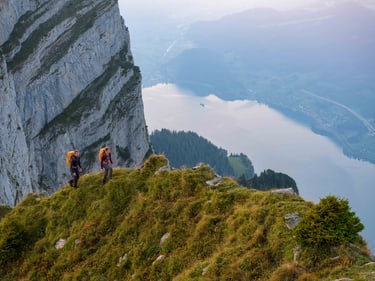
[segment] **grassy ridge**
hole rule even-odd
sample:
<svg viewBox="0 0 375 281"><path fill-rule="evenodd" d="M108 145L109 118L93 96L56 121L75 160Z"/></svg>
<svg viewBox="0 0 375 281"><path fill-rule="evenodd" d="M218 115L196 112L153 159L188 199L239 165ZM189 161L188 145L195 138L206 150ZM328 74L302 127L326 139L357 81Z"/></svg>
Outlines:
<svg viewBox="0 0 375 281"><path fill-rule="evenodd" d="M375 265L362 265L370 260L364 245L343 247L337 250L338 257L325 259L313 265L305 256L303 261L293 262L293 252L296 244L291 231L285 225L284 215L296 212L302 214L311 208L311 204L296 196L275 194L243 188L229 178L225 178L216 186L210 186L205 182L215 177L214 171L206 165L195 169L172 170L155 174L157 170L168 163L166 158L159 156L151 156L140 169L115 169L113 179L106 186L101 185L101 173L83 176L77 190L66 186L49 198L31 195L0 220L0 275L3 280L267 280L275 281L288 280L332 280L345 277L357 280L372 280ZM56 242L66 238L66 245L60 249L55 248Z"/></svg>

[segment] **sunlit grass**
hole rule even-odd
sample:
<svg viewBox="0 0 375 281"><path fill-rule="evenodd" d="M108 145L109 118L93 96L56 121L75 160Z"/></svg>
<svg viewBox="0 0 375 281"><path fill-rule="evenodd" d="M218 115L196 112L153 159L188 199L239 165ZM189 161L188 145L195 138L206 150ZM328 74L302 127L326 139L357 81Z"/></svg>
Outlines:
<svg viewBox="0 0 375 281"><path fill-rule="evenodd" d="M370 260L365 245L343 247L337 251L338 258L330 257L320 262L318 268L311 267L308 260L294 261L293 255L296 243L291 231L285 226L284 215L296 212L303 214L313 206L298 196L274 194L243 188L230 178L225 178L214 187L205 182L215 177L215 172L204 164L198 168L167 171L155 174L158 169L169 162L164 157L153 155L138 169L115 169L113 179L103 186L101 172L81 177L78 190L67 185L50 197L29 196L0 221L0 273L3 280L274 280L332 280L345 277L355 280L372 280L375 265L362 266ZM56 242L63 238L67 242L62 249L55 249ZM161 238L167 234L168 238L161 243Z"/></svg>

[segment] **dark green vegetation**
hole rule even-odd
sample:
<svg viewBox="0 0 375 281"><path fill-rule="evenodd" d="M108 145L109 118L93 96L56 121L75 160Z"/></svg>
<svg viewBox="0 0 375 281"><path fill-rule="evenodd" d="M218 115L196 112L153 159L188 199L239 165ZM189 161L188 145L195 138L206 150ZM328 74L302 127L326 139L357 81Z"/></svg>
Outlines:
<svg viewBox="0 0 375 281"><path fill-rule="evenodd" d="M295 180L286 174L274 172L272 169L268 169L262 172L261 172L259 176L255 174L254 177L247 181L241 180L241 184L248 187L260 190L268 190L271 188L292 188L298 195L299 193Z"/></svg>
<svg viewBox="0 0 375 281"><path fill-rule="evenodd" d="M82 177L78 190L66 186L49 198L32 194L0 220L0 280L166 280L237 280L280 281L290 280L303 281L329 281L341 278L350 278L357 281L372 280L375 265L366 265L370 260L366 245L356 233L351 240L352 244L342 243L338 246L325 245L321 250L325 255L311 256L305 254L293 262L293 251L298 244L293 235L293 231L286 228L284 216L297 212L307 219L317 208L298 196L274 194L243 188L229 178L223 178L219 185L212 187L205 182L215 177L214 171L205 164L196 169L185 169L155 174L158 169L167 164L168 160L160 156L151 156L140 169L115 169L114 179L104 186L100 185L102 176L98 173ZM66 245L57 250L55 244L61 239L66 239ZM346 217L347 209L340 213ZM334 211L327 210L328 216ZM323 204L330 206L330 201Z"/></svg>
<svg viewBox="0 0 375 281"><path fill-rule="evenodd" d="M256 175L254 173L254 168L250 159L245 154L241 153L239 154L231 154L228 158L229 162L233 169L234 173L234 177L237 179L242 178L246 180L251 178Z"/></svg>
<svg viewBox="0 0 375 281"><path fill-rule="evenodd" d="M186 38L194 43L195 48L186 50L167 62L161 70L163 77L162 82L167 81L191 90L200 95L207 95L213 93L226 100L241 99L253 99L266 104L309 126L316 132L328 136L343 147L345 154L375 163L375 113L374 109L375 99L375 60L373 54L375 47L375 12L353 3L341 3L324 9L279 12L271 9L256 9L225 17L217 21L196 23L187 31Z"/></svg>
<svg viewBox="0 0 375 281"><path fill-rule="evenodd" d="M209 164L218 174L233 177L237 180L244 186L260 190L269 190L275 188L292 188L298 194L299 192L296 183L292 178L285 174L275 172L269 169L263 172L258 176L254 172L254 168L250 159L244 153L236 154L231 154L228 157L228 153L224 148L219 148L206 139L193 132L173 131L163 129L154 131L150 136L151 142L156 153L164 153L169 160L172 167L180 167L182 166L193 167L201 162Z"/></svg>
<svg viewBox="0 0 375 281"><path fill-rule="evenodd" d="M297 240L301 245L316 248L326 247L328 245L332 245L337 246L346 243L354 242L357 238L357 233L363 230L364 226L360 222L359 218L355 216L355 213L350 211L349 201L343 199L339 199L333 196L328 196L321 200L320 203L315 206L311 210L298 225L295 230Z"/></svg>
<svg viewBox="0 0 375 281"><path fill-rule="evenodd" d="M8 213L12 210L9 206L4 205L0 205L0 219L2 218Z"/></svg>
<svg viewBox="0 0 375 281"><path fill-rule="evenodd" d="M164 153L169 160L172 167L180 167L182 166L193 167L202 162L210 165L218 174L226 176L233 176L237 178L242 177L249 179L254 176L254 169L252 164L246 155L242 154L238 155L230 155L228 158L228 153L224 148L219 148L206 139L193 132L176 131L172 131L165 129L153 131L150 136L150 140L156 153Z"/></svg>
<svg viewBox="0 0 375 281"><path fill-rule="evenodd" d="M333 246L338 247L345 244L352 243L358 239L358 232L362 231L364 227L360 220L350 208L348 200L342 199L332 196L328 196L325 198L321 199L321 201L305 214L303 218L294 229L296 240L303 248L301 258L306 257L324 257L330 255L326 251L327 247ZM312 258L313 262L319 262L318 258Z"/></svg>

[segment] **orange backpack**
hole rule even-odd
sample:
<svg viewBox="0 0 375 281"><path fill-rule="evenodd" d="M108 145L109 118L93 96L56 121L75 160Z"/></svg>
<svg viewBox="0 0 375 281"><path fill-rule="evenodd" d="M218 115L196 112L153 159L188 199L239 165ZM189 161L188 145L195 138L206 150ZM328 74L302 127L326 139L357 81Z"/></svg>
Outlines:
<svg viewBox="0 0 375 281"><path fill-rule="evenodd" d="M74 154L75 150L70 150L72 151L68 151L66 155L66 165L69 166L70 166L71 162L71 159Z"/></svg>
<svg viewBox="0 0 375 281"><path fill-rule="evenodd" d="M101 163L103 154L104 154L106 149L108 148L106 147L104 147L100 149L98 155L98 159L100 164ZM109 147L108 149L109 153L110 153Z"/></svg>

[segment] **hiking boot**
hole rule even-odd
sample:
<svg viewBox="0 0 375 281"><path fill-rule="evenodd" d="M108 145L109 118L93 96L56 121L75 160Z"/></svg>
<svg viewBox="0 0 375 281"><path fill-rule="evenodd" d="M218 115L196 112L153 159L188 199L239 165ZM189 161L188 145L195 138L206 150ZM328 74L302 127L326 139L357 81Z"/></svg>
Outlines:
<svg viewBox="0 0 375 281"><path fill-rule="evenodd" d="M69 183L72 188L73 186L73 180L70 180Z"/></svg>
<svg viewBox="0 0 375 281"><path fill-rule="evenodd" d="M104 186L106 182L106 180L103 180L102 183Z"/></svg>

